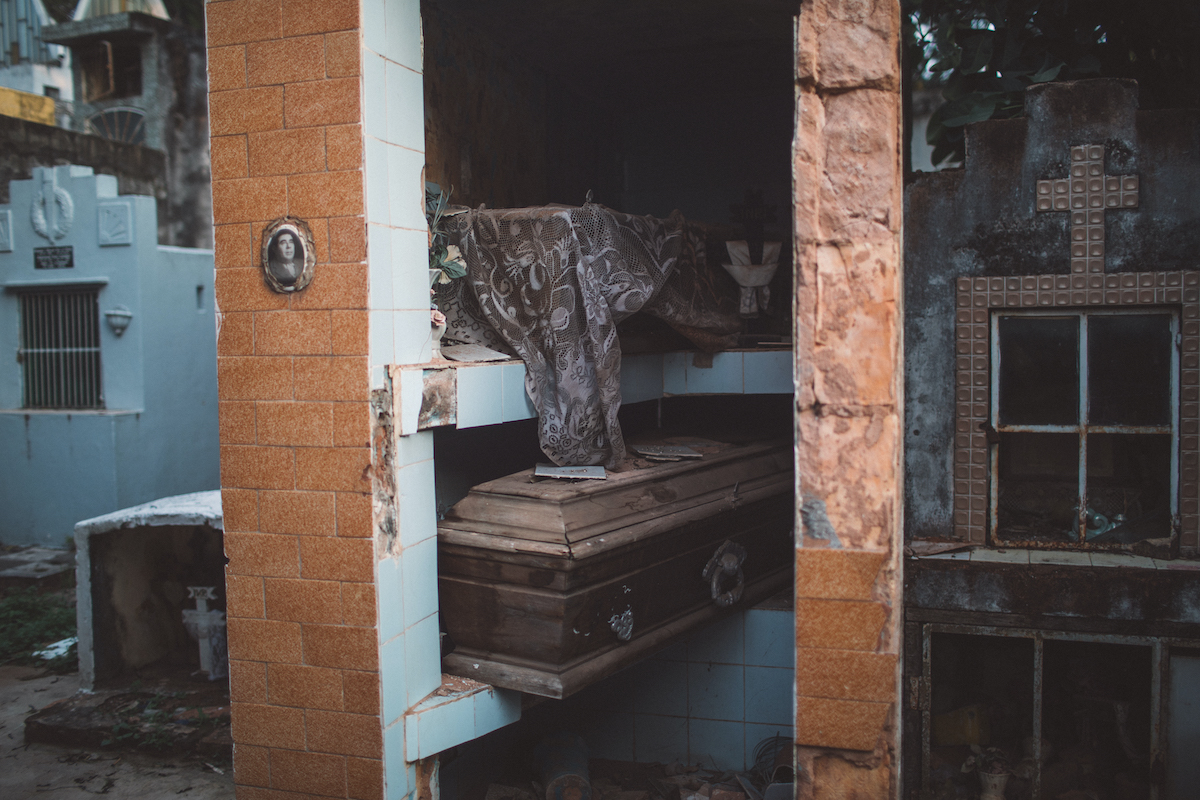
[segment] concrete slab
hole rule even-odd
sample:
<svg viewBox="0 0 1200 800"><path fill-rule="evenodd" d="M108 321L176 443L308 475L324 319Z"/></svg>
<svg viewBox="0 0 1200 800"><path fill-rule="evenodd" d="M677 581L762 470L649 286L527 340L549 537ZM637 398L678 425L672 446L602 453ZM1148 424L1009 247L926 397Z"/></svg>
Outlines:
<svg viewBox="0 0 1200 800"><path fill-rule="evenodd" d="M39 677L39 670L25 667L0 666L0 773L0 797L11 798L70 796L79 791L94 794L107 794L127 800L154 800L165 797L185 796L191 800L234 800L231 764L209 758L150 755L119 750L102 751L25 742L23 734L25 719L31 712L74 695L79 687L77 675L54 675Z"/></svg>

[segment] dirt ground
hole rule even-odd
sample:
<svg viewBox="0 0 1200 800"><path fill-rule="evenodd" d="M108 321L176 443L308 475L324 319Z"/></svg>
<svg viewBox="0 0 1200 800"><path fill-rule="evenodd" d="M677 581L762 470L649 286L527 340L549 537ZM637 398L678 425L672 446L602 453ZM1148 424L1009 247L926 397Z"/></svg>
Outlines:
<svg viewBox="0 0 1200 800"><path fill-rule="evenodd" d="M151 755L113 750L85 750L41 744L24 744L24 719L32 712L75 693L78 688L78 674L40 676L40 670L16 666L0 666L0 798L15 800L79 796L73 793L105 794L125 800L146 800L180 796L193 800L233 800L234 790L231 770L226 766L211 767L199 758Z"/></svg>

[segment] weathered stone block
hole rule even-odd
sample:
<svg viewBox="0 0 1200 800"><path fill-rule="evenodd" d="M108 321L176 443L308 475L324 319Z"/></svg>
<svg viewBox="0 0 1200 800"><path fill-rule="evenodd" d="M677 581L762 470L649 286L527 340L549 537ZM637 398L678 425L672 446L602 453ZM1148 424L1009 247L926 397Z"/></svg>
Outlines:
<svg viewBox="0 0 1200 800"><path fill-rule="evenodd" d="M898 533L899 473L899 420L894 412L876 408L873 414L857 416L821 416L801 410L798 429L799 473L806 503L810 497L822 500L828 523L841 546L856 549L888 550Z"/></svg>

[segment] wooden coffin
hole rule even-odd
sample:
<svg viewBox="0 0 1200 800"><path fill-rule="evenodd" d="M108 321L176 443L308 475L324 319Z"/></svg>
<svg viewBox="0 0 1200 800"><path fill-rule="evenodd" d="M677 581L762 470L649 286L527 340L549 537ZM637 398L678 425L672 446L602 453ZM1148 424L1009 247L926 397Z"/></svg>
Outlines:
<svg viewBox="0 0 1200 800"><path fill-rule="evenodd" d="M442 622L456 647L443 661L445 672L551 698L562 698L646 656L724 613L751 606L790 584L793 544L793 453L790 441L733 445L711 443L700 460L650 464L598 480L568 481L534 478L532 469L475 486L439 524L439 585Z"/></svg>

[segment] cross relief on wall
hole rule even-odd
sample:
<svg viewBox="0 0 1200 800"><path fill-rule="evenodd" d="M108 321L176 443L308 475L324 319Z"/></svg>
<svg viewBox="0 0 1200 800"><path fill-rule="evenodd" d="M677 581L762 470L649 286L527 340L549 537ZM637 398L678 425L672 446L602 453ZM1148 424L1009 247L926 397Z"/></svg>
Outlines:
<svg viewBox="0 0 1200 800"><path fill-rule="evenodd" d="M1038 180L1036 207L1038 212L1057 211L1069 211L1071 220L1071 273L1103 273L1105 268L1105 211L1138 207L1138 179L1137 175L1109 176L1104 174L1105 147L1100 144L1071 147L1070 179Z"/></svg>
<svg viewBox="0 0 1200 800"><path fill-rule="evenodd" d="M1177 310L1179 337L1178 379L1179 483L1178 515L1181 547L1195 551L1200 545L1200 271L1105 272L1105 212L1137 209L1140 200L1137 175L1104 175L1105 148L1100 144L1071 147L1071 178L1037 181L1034 207L1037 213L1060 211L1071 214L1070 273L993 277L962 277L956 281L955 340L955 433L953 455L953 518L955 538L978 544L988 543L994 506L990 498L990 472L994 467L988 431L993 389L990 338L994 312L1035 310L1157 307Z"/></svg>

